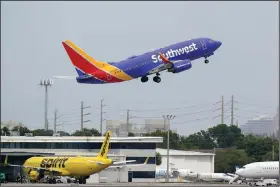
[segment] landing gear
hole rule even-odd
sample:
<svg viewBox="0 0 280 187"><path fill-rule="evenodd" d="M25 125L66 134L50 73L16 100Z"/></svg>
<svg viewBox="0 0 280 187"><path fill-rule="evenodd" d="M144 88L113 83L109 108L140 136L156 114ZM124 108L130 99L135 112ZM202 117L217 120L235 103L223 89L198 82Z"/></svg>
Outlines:
<svg viewBox="0 0 280 187"><path fill-rule="evenodd" d="M54 178L49 178L49 184L56 184L56 178L52 177Z"/></svg>
<svg viewBox="0 0 280 187"><path fill-rule="evenodd" d="M141 78L141 82L145 83L146 82L148 81L148 77L146 76Z"/></svg>
<svg viewBox="0 0 280 187"><path fill-rule="evenodd" d="M86 184L86 177L80 177L79 180L79 184Z"/></svg>
<svg viewBox="0 0 280 187"><path fill-rule="evenodd" d="M161 82L161 78L159 76L155 76L153 79L154 82L159 83Z"/></svg>
<svg viewBox="0 0 280 187"><path fill-rule="evenodd" d="M155 77L153 79L154 82L159 83L161 82L161 78L159 76L161 75L157 72ZM145 76L141 78L141 82L145 83L146 82L148 81L148 77L146 76Z"/></svg>
<svg viewBox="0 0 280 187"><path fill-rule="evenodd" d="M205 61L204 61L206 64L209 63L209 60L205 59Z"/></svg>

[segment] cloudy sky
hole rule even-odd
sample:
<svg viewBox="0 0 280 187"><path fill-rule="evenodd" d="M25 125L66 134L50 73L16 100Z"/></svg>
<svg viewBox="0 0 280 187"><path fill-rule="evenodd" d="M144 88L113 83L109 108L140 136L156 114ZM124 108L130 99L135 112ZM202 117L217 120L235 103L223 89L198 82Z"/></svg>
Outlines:
<svg viewBox="0 0 280 187"><path fill-rule="evenodd" d="M193 62L193 68L188 71L175 75L170 73L162 73L162 82L158 84L151 81L144 84L138 79L123 83L100 85L79 84L74 80L54 80L54 84L49 90L49 108L48 112L50 128L53 128L53 114L56 107L61 116L59 120L64 124L59 128L71 132L80 128L80 102L83 101L92 108L86 110L93 114L84 118L92 120L84 126L99 129L100 111L100 100L104 97L105 110L104 118L115 120L126 120L126 110L131 109L131 121L138 124L143 123L145 117L160 119L163 114L173 114L177 116L172 122L172 129L176 129L181 134L188 134L219 124L220 118L211 119L218 115L220 111L212 112L221 105L212 105L220 100L223 94L226 103L230 101L232 94L237 102L235 108L236 119L241 125L252 117L263 114L271 116L275 115L278 102L279 36L278 2L1 2L1 115L2 121L15 120L23 123L30 128L44 128L44 89L38 85L41 78L49 78L55 75L77 75L61 43L63 40L70 39L97 60L108 61L119 61L132 55L141 54L151 50L193 38L204 37L209 37L224 43L214 56L209 58L210 63L205 65L202 58ZM230 102L225 107L226 111L225 116L230 116ZM229 124L229 117L224 121Z"/></svg>

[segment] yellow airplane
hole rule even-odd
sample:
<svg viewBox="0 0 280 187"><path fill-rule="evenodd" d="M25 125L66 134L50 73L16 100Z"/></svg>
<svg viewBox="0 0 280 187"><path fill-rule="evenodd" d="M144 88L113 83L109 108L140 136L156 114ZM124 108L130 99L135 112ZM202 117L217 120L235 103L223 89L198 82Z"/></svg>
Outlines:
<svg viewBox="0 0 280 187"><path fill-rule="evenodd" d="M136 166L141 166L147 164L149 158L148 156L143 164L128 165L124 165L125 163L130 162L134 162L137 160L118 161L114 161L108 158L107 156L109 148L110 139L111 135L111 131L107 131L105 138L99 153L96 157L83 157L79 156L73 157L32 157L26 160L23 165L16 165L8 164L7 159L7 155L5 159L5 163L0 165L2 165L19 167L23 168L24 172L28 174L31 182L35 182L38 181L46 175L51 175L49 183L53 184L57 182L53 176L67 176L74 177L79 180L79 184L86 184L86 179L88 179L90 175L97 173L105 169L112 168L118 168Z"/></svg>

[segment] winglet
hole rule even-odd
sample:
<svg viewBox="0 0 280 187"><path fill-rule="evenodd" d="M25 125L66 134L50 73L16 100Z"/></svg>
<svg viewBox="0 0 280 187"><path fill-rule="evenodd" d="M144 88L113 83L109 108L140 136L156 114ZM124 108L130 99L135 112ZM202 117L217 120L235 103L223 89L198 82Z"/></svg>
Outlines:
<svg viewBox="0 0 280 187"><path fill-rule="evenodd" d="M165 64L170 63L170 62L160 51L159 54L161 58Z"/></svg>
<svg viewBox="0 0 280 187"><path fill-rule="evenodd" d="M144 163L145 164L149 163L148 162L149 157L147 157Z"/></svg>
<svg viewBox="0 0 280 187"><path fill-rule="evenodd" d="M8 155L6 155L4 163L6 166L8 163Z"/></svg>
<svg viewBox="0 0 280 187"><path fill-rule="evenodd" d="M4 162L5 163L0 163L1 166L7 166L8 164L8 155L6 155Z"/></svg>

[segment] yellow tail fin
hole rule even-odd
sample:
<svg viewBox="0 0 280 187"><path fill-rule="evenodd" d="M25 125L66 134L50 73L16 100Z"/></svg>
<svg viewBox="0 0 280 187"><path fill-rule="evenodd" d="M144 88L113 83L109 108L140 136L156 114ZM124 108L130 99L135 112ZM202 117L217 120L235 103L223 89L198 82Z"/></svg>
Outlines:
<svg viewBox="0 0 280 187"><path fill-rule="evenodd" d="M1 161L0 166L7 166L8 164L8 155L7 156L6 154L5 159L3 164Z"/></svg>
<svg viewBox="0 0 280 187"><path fill-rule="evenodd" d="M109 150L109 146L111 135L111 131L107 131L104 141L102 145L99 154L98 152L98 157L107 158L108 150Z"/></svg>

